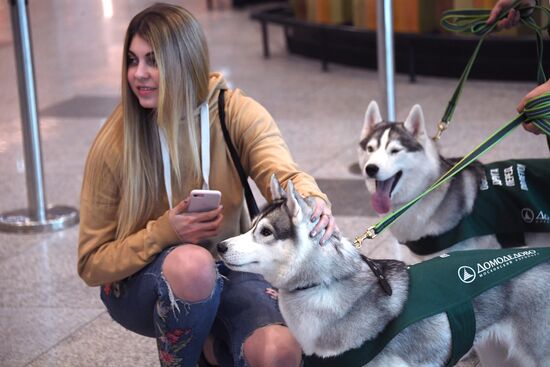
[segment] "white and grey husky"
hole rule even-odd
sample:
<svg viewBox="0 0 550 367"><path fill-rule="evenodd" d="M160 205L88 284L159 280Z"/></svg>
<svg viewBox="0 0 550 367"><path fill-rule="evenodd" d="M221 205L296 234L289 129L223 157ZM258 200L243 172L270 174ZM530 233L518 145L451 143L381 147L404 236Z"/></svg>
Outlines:
<svg viewBox="0 0 550 367"><path fill-rule="evenodd" d="M446 159L440 155L437 145L427 134L422 109L418 104L413 107L404 123L393 123L383 122L376 102L372 101L367 108L358 150L359 164L365 179L367 188L371 196L371 204L377 213L384 214L396 209L418 196L458 161L455 159ZM482 182L486 182L483 166L478 162L474 162L448 182L419 201L390 226L391 234L402 244L422 243L418 239L433 238L454 229L463 218L472 212ZM481 235L457 242L451 250L461 250L500 247L495 235ZM521 243L516 243L512 245L544 246L550 244L550 236L546 233L527 233ZM411 254L410 263L434 256L442 252L431 252L427 249L419 254ZM494 209L488 216L509 215L509 210L505 213L496 213Z"/></svg>
<svg viewBox="0 0 550 367"><path fill-rule="evenodd" d="M303 199L289 182L286 193L274 178L271 189L274 201L259 214L248 232L218 243L218 251L224 261L231 269L260 274L279 290L279 306L286 323L302 347L305 354L323 357L335 356L373 339L400 313L409 295L409 272L405 263L394 260L369 260L391 286L393 293L388 296L378 277L351 242L344 238L333 237L323 246L319 246L319 238L311 238L309 234L314 225L310 219L313 204ZM550 365L550 335L547 331L550 320L550 264L546 261L508 282L483 293L473 301L476 317L476 333L474 345L491 333L512 345L510 352L519 357L524 367ZM372 366L444 366L451 353L451 334L446 314L438 314L413 324L402 331L367 365Z"/></svg>

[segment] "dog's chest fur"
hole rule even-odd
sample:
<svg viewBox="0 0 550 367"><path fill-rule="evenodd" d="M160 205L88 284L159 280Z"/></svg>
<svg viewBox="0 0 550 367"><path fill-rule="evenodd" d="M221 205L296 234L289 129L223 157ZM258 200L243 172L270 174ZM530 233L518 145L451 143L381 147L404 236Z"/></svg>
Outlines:
<svg viewBox="0 0 550 367"><path fill-rule="evenodd" d="M399 242L404 243L410 241L416 240L422 237L432 235L437 235L447 231L457 225L459 221L471 211L474 205L478 190L478 185L480 178L480 164L474 164L453 178L450 182L445 184L438 189L432 192L417 203L414 208L403 214L392 226L390 230ZM443 174L450 166L442 159L439 175Z"/></svg>
<svg viewBox="0 0 550 367"><path fill-rule="evenodd" d="M367 265L357 256L356 260L347 259L359 265L349 277L328 284L297 291L280 290L279 299L280 309L290 329L302 346L305 353L323 356L337 355L350 348L359 347L364 340L374 338L382 329L384 320L388 321L399 312L406 296L408 282L406 272L402 269L394 274L390 270L394 294L390 297L385 294ZM370 311L366 312L367 305L370 305Z"/></svg>

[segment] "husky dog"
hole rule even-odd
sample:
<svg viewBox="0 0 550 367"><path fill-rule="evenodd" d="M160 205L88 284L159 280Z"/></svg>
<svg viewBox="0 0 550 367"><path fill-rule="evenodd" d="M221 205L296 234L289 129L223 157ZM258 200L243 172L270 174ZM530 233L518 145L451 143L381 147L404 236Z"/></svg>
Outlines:
<svg viewBox="0 0 550 367"><path fill-rule="evenodd" d="M279 306L286 323L302 347L305 354L323 357L334 356L362 345L364 341L374 339L401 311L408 296L409 274L405 263L395 260L368 260L383 273L393 292L390 297L380 285L379 280L351 242L344 238L331 237L325 245L319 246L319 238L312 238L308 235L315 224L309 220L314 204L303 199L295 190L290 181L285 193L274 178L271 185L273 201L259 215L248 232L217 244L218 251L227 266L235 270L262 274L266 280L279 289ZM475 344L489 334L493 333L513 346L510 351L519 356L524 367L550 365L550 339L546 329L550 322L550 263L544 262L503 285L488 290L473 300L476 317L476 331ZM398 334L368 365L373 366L443 366L449 358L451 351L451 335L446 314L438 314L411 325Z"/></svg>
<svg viewBox="0 0 550 367"><path fill-rule="evenodd" d="M367 109L358 150L359 164L365 179L367 188L371 196L371 204L377 213L384 214L403 205L418 196L459 160L447 159L441 156L435 143L427 134L422 109L418 104L413 107L404 123L395 123L383 122L376 102L372 100ZM400 244L404 244L429 236L435 236L446 232L455 227L464 217L472 212L484 170L482 165L476 161L455 176L448 182L424 197L392 224L390 231ZM451 250L461 250L487 248L499 248L500 246L494 235L485 235L468 239L454 245ZM530 246L543 246L550 243L550 236L544 233L534 234L525 235L525 243ZM436 256L442 252L438 252L428 256L412 255L412 262Z"/></svg>

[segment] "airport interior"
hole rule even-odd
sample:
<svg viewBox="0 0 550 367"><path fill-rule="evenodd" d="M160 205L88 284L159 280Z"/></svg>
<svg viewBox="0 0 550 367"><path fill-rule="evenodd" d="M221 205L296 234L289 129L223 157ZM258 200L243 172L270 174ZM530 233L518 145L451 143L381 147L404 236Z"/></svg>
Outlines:
<svg viewBox="0 0 550 367"><path fill-rule="evenodd" d="M375 29L367 32L370 36L364 47L370 48L370 53L356 56L370 58L368 67L338 60L315 49L309 49L295 37L308 37L296 23L265 22L253 17L269 7L289 7L289 1L165 0L183 6L194 14L204 29L209 47L212 71L222 72L231 88L239 88L266 108L273 117L300 169L314 177L322 191L328 195L337 225L345 237L352 239L380 219L371 206L365 182L358 165L357 152L366 109L370 101L378 100L384 118L388 118L388 80L376 70ZM32 53L31 70L34 74L35 104L38 118L43 189L45 205L72 208L78 212L84 165L91 144L102 125L120 100L122 51L125 31L131 17L154 2L147 0L0 0L0 71L3 86L0 90L0 214L29 208L29 182L21 104L25 94L21 93L18 76L24 66L17 63L12 8L25 2ZM79 226L75 223L59 230L22 233L3 229L0 233L0 328L3 332L0 344L0 365L8 367L75 366L159 366L155 340L128 331L112 320L100 299L98 287L88 287L76 272ZM537 85L534 63L509 65L504 59L534 58L537 54L521 55L511 46L499 56L506 68L495 58L487 70L498 70L498 74L475 75L465 83L451 123L438 143L444 157L463 157L501 126L514 118L519 101ZM422 107L429 135L433 135L458 82L456 71L444 76L445 70L429 73L431 63L438 64L449 55L438 54L438 46L425 50L419 44L415 60L396 30L396 69L392 79L394 119L402 122L416 103ZM484 163L508 159L547 158L549 152L545 137L528 133L520 126L479 159ZM404 250L385 232L374 240L364 242L361 252L373 258L400 258ZM531 33L518 36L535 51L535 38ZM446 47L452 49L452 42L473 36L446 35ZM465 47L460 64L467 60L476 43L471 42L471 47ZM346 53L342 41L325 52ZM258 202L265 203L258 190L254 188ZM309 37L316 38L319 34L310 31ZM531 78L517 77L524 72ZM294 49L289 48L294 36Z"/></svg>

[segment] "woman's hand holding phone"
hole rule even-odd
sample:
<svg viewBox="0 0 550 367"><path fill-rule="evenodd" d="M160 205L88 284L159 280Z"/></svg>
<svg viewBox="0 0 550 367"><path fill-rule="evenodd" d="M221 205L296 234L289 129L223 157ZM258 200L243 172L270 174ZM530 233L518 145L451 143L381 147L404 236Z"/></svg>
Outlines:
<svg viewBox="0 0 550 367"><path fill-rule="evenodd" d="M224 208L219 204L221 196L220 191L208 190L193 190L190 196L182 201L170 211L169 218L171 226L183 242L196 244L200 241L217 235L223 218L222 209Z"/></svg>

